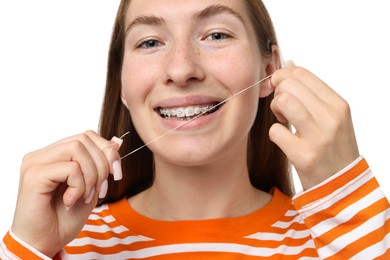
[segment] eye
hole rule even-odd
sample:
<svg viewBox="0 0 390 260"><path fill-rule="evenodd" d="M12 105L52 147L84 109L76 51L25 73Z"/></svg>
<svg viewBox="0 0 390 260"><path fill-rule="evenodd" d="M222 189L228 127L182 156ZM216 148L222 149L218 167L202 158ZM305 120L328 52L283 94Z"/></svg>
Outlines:
<svg viewBox="0 0 390 260"><path fill-rule="evenodd" d="M229 34L220 32L215 32L210 34L206 37L206 40L219 41L221 41L232 37Z"/></svg>
<svg viewBox="0 0 390 260"><path fill-rule="evenodd" d="M146 49L153 48L157 47L161 45L161 42L157 40L153 39L150 39L146 40L137 45L137 48L144 48Z"/></svg>

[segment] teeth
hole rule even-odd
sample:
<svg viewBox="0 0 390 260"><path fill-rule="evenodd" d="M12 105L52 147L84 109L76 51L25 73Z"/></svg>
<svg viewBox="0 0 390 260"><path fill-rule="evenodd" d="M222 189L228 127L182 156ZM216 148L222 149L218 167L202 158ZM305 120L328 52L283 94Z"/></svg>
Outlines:
<svg viewBox="0 0 390 260"><path fill-rule="evenodd" d="M185 108L185 113L186 117L194 116L195 115L195 111L194 108L190 107L186 107L188 108Z"/></svg>
<svg viewBox="0 0 390 260"><path fill-rule="evenodd" d="M214 105L206 105L208 106L196 107L192 107L194 106L175 108L171 109L165 108L160 108L159 111L162 116L167 118L176 117L180 119L193 117L205 112L214 107L212 106Z"/></svg>

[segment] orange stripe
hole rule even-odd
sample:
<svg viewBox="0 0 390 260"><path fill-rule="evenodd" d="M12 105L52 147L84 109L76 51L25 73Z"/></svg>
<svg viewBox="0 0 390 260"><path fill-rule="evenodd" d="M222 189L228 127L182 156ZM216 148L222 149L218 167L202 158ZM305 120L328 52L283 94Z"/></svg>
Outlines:
<svg viewBox="0 0 390 260"><path fill-rule="evenodd" d="M103 210L99 212L92 212L91 215L95 215L103 217L111 216L111 214L109 210L108 209L104 209L106 210Z"/></svg>
<svg viewBox="0 0 390 260"><path fill-rule="evenodd" d="M93 220L89 219L86 221L86 225L98 226L105 225L106 225L112 228L117 228L115 227L121 226L117 221L107 222L103 221L105 220L99 219Z"/></svg>
<svg viewBox="0 0 390 260"><path fill-rule="evenodd" d="M325 246L330 243L334 240L343 235L348 233L357 228L364 222L369 220L370 218L379 214L388 208L389 204L385 197L366 208L357 213L357 214L346 223L341 224L338 226L318 237L314 240L316 244L321 245L320 247ZM366 240L370 242L372 240ZM325 241L323 243L319 241ZM367 241L366 244L367 246Z"/></svg>
<svg viewBox="0 0 390 260"><path fill-rule="evenodd" d="M125 231L121 233L115 233L111 231L109 231L102 233L90 231L87 231L83 230L78 234L76 239L79 238L83 238L102 239L107 239L115 237L118 238L123 239L130 236L133 236L134 234L128 231Z"/></svg>
<svg viewBox="0 0 390 260"><path fill-rule="evenodd" d="M365 159L360 160L355 166L350 169L336 178L325 184L312 190L305 193L294 199L294 204L297 208L301 208L308 204L312 202L320 199L327 195L331 192L345 186L345 184L357 177L369 168L369 167Z"/></svg>
<svg viewBox="0 0 390 260"><path fill-rule="evenodd" d="M6 244L7 248L10 252L14 252L17 253L17 256L22 259L37 260L41 260L44 258L41 258L36 255L22 245L20 243L13 239L11 235L10 235L8 231L7 233L3 239L4 243Z"/></svg>
<svg viewBox="0 0 390 260"><path fill-rule="evenodd" d="M97 227L103 226L107 226L111 229L113 229L122 226L117 222L116 221L110 222L105 222L102 220L87 220L85 224L86 225Z"/></svg>
<svg viewBox="0 0 390 260"><path fill-rule="evenodd" d="M230 252L185 252L183 253L170 253L153 257L148 257L148 259L167 259L171 260L176 259L212 259L214 260L219 259L223 260L232 259L237 259L244 256L242 254ZM301 252L295 255L291 255L277 254L270 257L253 256L245 255L245 259L279 259L281 258L286 259L290 259L294 260L304 256L318 257L318 254L315 248L306 248ZM111 248L105 250L101 250L101 248L95 248L91 247L85 251L73 251L68 253L76 254L80 254L87 253L92 251L104 255L108 255L118 253L124 250L124 249L129 250L126 246L120 246L124 248L119 248L119 247L115 249Z"/></svg>
<svg viewBox="0 0 390 260"><path fill-rule="evenodd" d="M319 223L326 219L330 216L335 216L339 214L343 210L348 207L367 196L370 193L379 187L379 186L375 178L372 178L366 183L361 187L340 200L333 204L329 207L317 212L312 215L305 218L305 222L309 224L310 226L314 226Z"/></svg>
<svg viewBox="0 0 390 260"><path fill-rule="evenodd" d="M376 230L357 240L343 248L339 253L328 258L327 259L327 260L340 259L341 256L343 260L344 259L348 259L367 248L383 240L384 238L390 230L390 219L385 222L383 226ZM389 256L389 251L388 251L382 256ZM388 258L381 258L384 259L390 259Z"/></svg>
<svg viewBox="0 0 390 260"><path fill-rule="evenodd" d="M283 241L262 240L257 240L250 243L249 244L247 240L246 243L242 243L242 240L239 244L247 245L249 246L256 247L275 248L281 246L296 247L304 245L308 240L312 239L310 235L308 237L297 239L287 237L282 240ZM224 241L227 243L234 243L234 241L227 241L229 242Z"/></svg>
<svg viewBox="0 0 390 260"><path fill-rule="evenodd" d="M161 244L151 244L153 245L148 244L148 245L144 247L134 248L127 245L117 245L110 247L106 248L98 247L91 245L84 246L80 247L68 247L65 249L68 254L72 255L83 254L93 252L104 255L111 255L125 251L134 251L146 248L152 248ZM306 248L299 253L294 256L291 256L291 259L297 259L297 256L318 256L317 251L313 248ZM193 252L181 253L182 259L198 259L193 256L203 253L207 255L212 253L205 251L203 252L199 252L195 253ZM220 259L218 258L214 258L222 255L231 257L238 254L231 252L217 252L214 257L209 259ZM168 257L165 259L173 259L169 257L173 256L177 253L169 253L164 256ZM287 255L278 254L273 256L277 259L279 259L277 256L287 257ZM255 259L263 259L257 255ZM186 258L184 257L186 255L193 257ZM166 242L160 245L167 245ZM273 257L265 259L274 259ZM227 259L226 257L221 259Z"/></svg>
<svg viewBox="0 0 390 260"><path fill-rule="evenodd" d="M172 241L171 243L167 243L167 241L141 241L143 242L138 242L128 245L117 244L110 247L100 247L90 244L83 245L79 246L67 246L65 249L67 253L74 254L81 254L91 252L97 252L103 254L113 254L118 253L125 249L133 251L138 250L145 249L153 247L164 246L168 244L173 245L187 243L184 241ZM253 247L276 248L280 246L285 245L289 247L300 246L304 245L311 238L310 236L302 239L298 239L286 238L281 241L262 241L256 240L250 241L246 240L236 241L232 240L224 241L215 240L211 241L192 241L192 243L208 243L206 242L215 243L234 243Z"/></svg>
<svg viewBox="0 0 390 260"><path fill-rule="evenodd" d="M229 237L226 239L218 239L210 237L210 239L204 239L200 240L195 237L190 240L184 240L178 235L177 240L171 241L161 241L163 240L155 241L146 241L136 242L130 245L125 245L117 244L112 246L108 248L101 248L94 245L89 244L78 246L70 246L66 247L66 252L73 254L79 254L86 253L91 251L96 252L103 254L109 254L118 253L125 248L128 250L136 250L153 247L162 246L169 244L196 243L234 243L256 247L276 248L282 245L293 246L300 246L304 244L309 240L312 239L309 233L308 237L297 239L287 237L281 241L264 240L248 239L249 238L232 239ZM113 237L108 237L105 239L100 238L104 244L104 240L107 240ZM284 232L280 233L284 235Z"/></svg>
<svg viewBox="0 0 390 260"><path fill-rule="evenodd" d="M390 259L390 247L383 255L376 258L374 259L377 260L386 260Z"/></svg>

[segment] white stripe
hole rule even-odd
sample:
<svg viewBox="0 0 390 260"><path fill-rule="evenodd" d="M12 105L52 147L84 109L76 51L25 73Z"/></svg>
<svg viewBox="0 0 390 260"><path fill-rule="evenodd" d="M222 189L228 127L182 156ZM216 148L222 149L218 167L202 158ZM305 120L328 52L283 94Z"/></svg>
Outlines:
<svg viewBox="0 0 390 260"><path fill-rule="evenodd" d="M208 252L213 252L220 253L218 252L236 253L246 255L255 256L270 257L276 254L280 254L290 256L299 255L304 250L308 248L314 248L313 240L309 240L303 245L294 247L282 245L276 248L269 248L253 247L245 245L229 243L196 243L180 244L160 246L133 251L124 251L117 254L109 255L103 255L91 252L74 256L74 258L70 255L67 259L90 259L102 258L111 260L132 258L133 259L139 259L163 255L179 253Z"/></svg>
<svg viewBox="0 0 390 260"><path fill-rule="evenodd" d="M306 238L311 236L310 230L306 230L298 231L293 229L289 229L286 233L282 234L265 232L261 232L250 235L244 238L254 239L262 241L282 241L287 238L298 239Z"/></svg>
<svg viewBox="0 0 390 260"><path fill-rule="evenodd" d="M288 210L285 215L285 216L289 217L293 217L297 215L298 214L297 210Z"/></svg>
<svg viewBox="0 0 390 260"><path fill-rule="evenodd" d="M330 194L309 204L298 210L299 213L307 217L321 210L325 209L330 206L331 206L338 201L346 197L357 190L369 181L374 177L369 169L360 175L342 187L336 190Z"/></svg>
<svg viewBox="0 0 390 260"><path fill-rule="evenodd" d="M104 240L100 239L95 239L87 237L85 238L77 238L67 245L70 246L75 246L93 245L97 247L106 248L121 244L124 245L129 245L136 242L152 241L153 239L148 238L143 236L128 236L130 237L123 238L119 238L113 237L109 239Z"/></svg>
<svg viewBox="0 0 390 260"><path fill-rule="evenodd" d="M106 210L108 210L108 204L104 204L100 206L93 209L91 213L92 214L98 214Z"/></svg>
<svg viewBox="0 0 390 260"><path fill-rule="evenodd" d="M331 182L335 179L342 175L354 167L361 161L362 161L364 157L361 154L357 159L343 169L333 175L324 181L317 185L307 190L297 194L292 198L294 199L300 196L313 190L315 190L321 187L326 185Z"/></svg>
<svg viewBox="0 0 390 260"><path fill-rule="evenodd" d="M326 258L336 254L342 249L358 239L368 234L377 229L382 227L386 220L390 218L390 208L371 218L367 221L353 230L341 236L334 240L329 244L317 250L319 254L322 258ZM368 244L364 246L369 246Z"/></svg>
<svg viewBox="0 0 390 260"><path fill-rule="evenodd" d="M24 247L30 251L34 254L42 258L43 259L47 260L51 260L52 259L48 257L37 250L33 247L28 244L15 235L12 231L12 229L10 229L9 232L12 238Z"/></svg>
<svg viewBox="0 0 390 260"><path fill-rule="evenodd" d="M16 256L11 252L7 249L6 245L2 242L0 245L0 259L9 260L20 260L20 258Z"/></svg>
<svg viewBox="0 0 390 260"><path fill-rule="evenodd" d="M390 247L390 232L383 240L369 247L352 257L351 259L359 260L360 259L372 259L383 255Z"/></svg>
<svg viewBox="0 0 390 260"><path fill-rule="evenodd" d="M112 217L114 216L110 215L103 217L99 215L95 214L91 214L88 219L91 220L101 220L105 222L105 223L109 223L117 221Z"/></svg>
<svg viewBox="0 0 390 260"><path fill-rule="evenodd" d="M297 215L294 219L288 222L280 221L275 222L272 226L273 227L285 229L289 228L291 226L296 223L300 224L304 224L303 217L301 215Z"/></svg>
<svg viewBox="0 0 390 260"><path fill-rule="evenodd" d="M359 212L364 209L370 206L384 197L382 190L378 186L378 188L358 201L357 201L341 211L335 217L327 219L319 223L311 228L316 235L319 236L340 225L347 222L352 218Z"/></svg>
<svg viewBox="0 0 390 260"><path fill-rule="evenodd" d="M82 231L88 231L98 233L104 233L108 231L110 231L117 234L120 234L128 230L121 226L116 227L114 228L104 224L105 225L98 225L100 226L92 225L88 225L88 224L83 227Z"/></svg>
<svg viewBox="0 0 390 260"><path fill-rule="evenodd" d="M6 259L5 256L6 258L5 254L7 250L5 245L4 242L1 242L0 245L0 259Z"/></svg>

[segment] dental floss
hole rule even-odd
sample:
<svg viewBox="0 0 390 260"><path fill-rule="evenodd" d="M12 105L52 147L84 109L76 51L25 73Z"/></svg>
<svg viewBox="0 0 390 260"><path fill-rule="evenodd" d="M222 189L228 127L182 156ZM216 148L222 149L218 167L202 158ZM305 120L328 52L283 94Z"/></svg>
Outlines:
<svg viewBox="0 0 390 260"><path fill-rule="evenodd" d="M123 137L124 137L131 132L129 131L125 133L121 136L119 137L113 136L115 137L112 137L111 141L117 144L118 144L119 148L122 145L123 141ZM111 152L114 145L115 144L110 143L110 141L105 141L100 150L102 151L107 147L111 146L111 151L110 149L109 153Z"/></svg>
<svg viewBox="0 0 390 260"><path fill-rule="evenodd" d="M129 131L125 133L120 137L118 138L121 139L123 142L123 137L124 137L130 133L130 131Z"/></svg>
<svg viewBox="0 0 390 260"><path fill-rule="evenodd" d="M169 134L183 126L202 116L203 115L217 107L223 104L246 91L255 86L270 78L273 74L264 77L264 78L245 88L231 96L222 101L215 105L209 108L205 111L199 114L187 121L159 136L139 147L125 155L120 158L121 160L140 150L145 147L154 142ZM126 135L130 133L131 132L127 132L121 136L120 139Z"/></svg>

